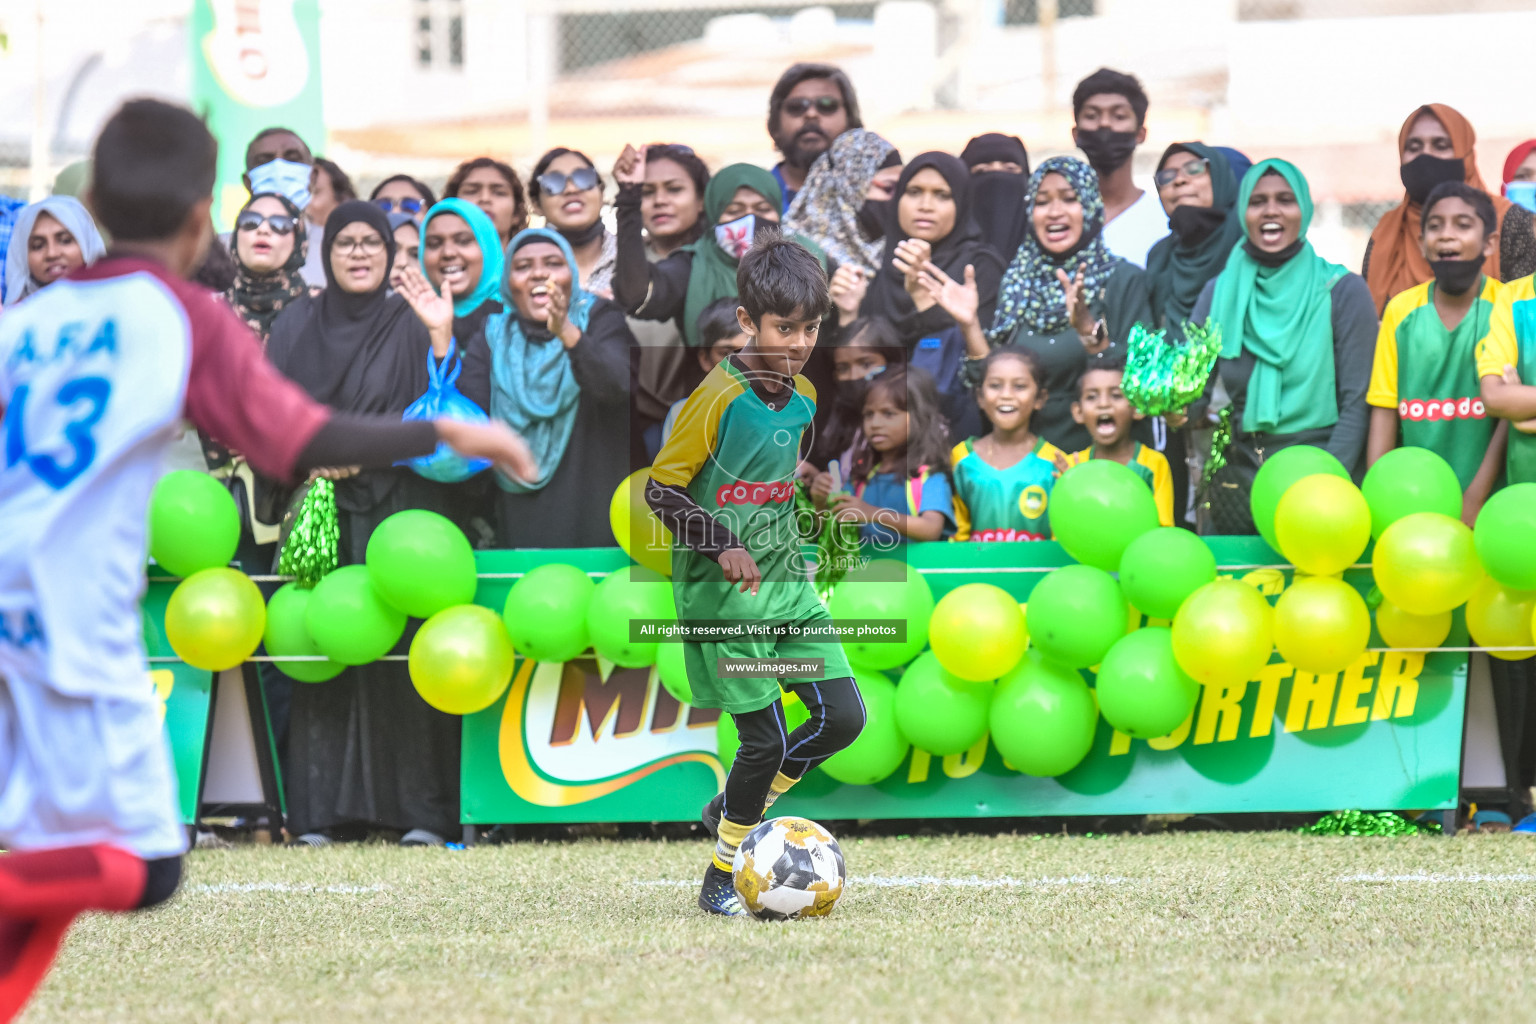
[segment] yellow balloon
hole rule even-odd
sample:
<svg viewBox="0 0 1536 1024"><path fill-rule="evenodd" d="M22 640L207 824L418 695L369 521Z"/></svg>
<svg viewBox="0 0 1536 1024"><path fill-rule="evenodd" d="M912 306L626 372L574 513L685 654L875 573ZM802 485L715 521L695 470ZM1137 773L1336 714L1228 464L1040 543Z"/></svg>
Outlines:
<svg viewBox="0 0 1536 1024"><path fill-rule="evenodd" d="M618 545L636 562L665 576L670 576L672 571L671 556L673 538L670 532L658 519L645 500L644 491L651 467L644 467L623 480L611 498L609 512L611 529Z"/></svg>
<svg viewBox="0 0 1536 1024"><path fill-rule="evenodd" d="M447 714L470 715L492 705L509 686L514 667L515 653L500 615L488 608L472 604L449 607L428 618L414 637L409 650L408 667L412 682L425 703Z"/></svg>
<svg viewBox="0 0 1536 1024"><path fill-rule="evenodd" d="M1363 598L1353 587L1339 579L1330 577L1299 577L1281 595L1274 608L1275 646L1283 658L1296 668L1321 675L1343 672L1364 653L1370 638L1370 615Z"/></svg>
<svg viewBox="0 0 1536 1024"><path fill-rule="evenodd" d="M1491 578L1484 578L1466 603L1465 616L1468 629L1474 644L1482 648L1533 647L1533 614L1536 610L1536 592L1514 590L1504 587ZM1527 660L1533 656L1533 651L1489 650L1485 651L1493 658L1509 661Z"/></svg>
<svg viewBox="0 0 1536 1024"><path fill-rule="evenodd" d="M1269 659L1273 645L1273 609L1253 587L1235 580L1222 578L1200 587L1187 598L1176 615L1172 627L1172 641L1175 658L1185 671L1203 684L1230 685L1254 679Z"/></svg>
<svg viewBox="0 0 1536 1024"><path fill-rule="evenodd" d="M1350 480L1327 474L1316 474L1299 479L1286 490L1276 508L1275 531L1280 550L1299 570L1314 576L1330 576L1341 572L1356 562L1366 548L1371 536L1371 518L1369 506L1360 490Z"/></svg>
<svg viewBox="0 0 1536 1024"><path fill-rule="evenodd" d="M1446 611L1430 615L1414 615L1404 611L1391 602L1384 599L1376 611L1376 627L1386 646L1397 648L1435 648L1441 646L1448 636L1452 625L1452 611Z"/></svg>
<svg viewBox="0 0 1536 1024"><path fill-rule="evenodd" d="M1028 639L1024 614L1018 602L1004 590L991 584L975 583L961 586L947 594L936 604L930 620L929 643L941 666L962 679L973 681L995 680L1013 668L1023 655Z"/></svg>
<svg viewBox="0 0 1536 1024"><path fill-rule="evenodd" d="M220 671L238 666L254 653L261 641L266 623L265 603L256 584L238 569L217 567L200 571L184 579L173 592L166 609L165 620L166 636L176 654L189 665L203 670Z"/></svg>
<svg viewBox="0 0 1536 1024"><path fill-rule="evenodd" d="M1386 599L1411 615L1431 615L1451 610L1467 601L1484 575L1476 554L1472 530L1456 519L1441 513L1421 512L1405 516L1388 526L1379 539L1373 553L1373 571L1378 586Z"/></svg>

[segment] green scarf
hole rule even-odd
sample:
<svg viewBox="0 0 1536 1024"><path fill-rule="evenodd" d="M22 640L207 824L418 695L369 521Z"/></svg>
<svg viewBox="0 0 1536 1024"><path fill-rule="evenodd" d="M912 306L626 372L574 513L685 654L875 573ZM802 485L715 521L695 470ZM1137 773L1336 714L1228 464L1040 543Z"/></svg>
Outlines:
<svg viewBox="0 0 1536 1024"><path fill-rule="evenodd" d="M700 313L715 300L736 295L738 261L727 254L715 240L714 227L739 188L746 187L756 192L769 201L775 211L783 209L782 192L778 183L770 172L755 165L741 163L724 167L711 178L704 194L704 213L705 231L696 241L684 247L693 257L685 302L682 328L686 344L691 347L701 346L698 324ZM825 268L826 258L819 245L804 236L797 234L790 236L816 255Z"/></svg>
<svg viewBox="0 0 1536 1024"><path fill-rule="evenodd" d="M1234 248L1215 286L1210 318L1222 327L1222 359L1236 359L1245 349L1256 357L1248 387L1242 425L1246 432L1289 433L1332 426L1338 418L1332 324L1331 290L1348 269L1319 257L1305 238L1314 210L1307 181L1299 169L1287 161L1272 158L1261 161L1247 172L1239 190L1235 211L1243 217L1259 178L1271 173L1279 174L1292 189L1301 208L1300 249L1278 267L1263 266L1240 244Z"/></svg>

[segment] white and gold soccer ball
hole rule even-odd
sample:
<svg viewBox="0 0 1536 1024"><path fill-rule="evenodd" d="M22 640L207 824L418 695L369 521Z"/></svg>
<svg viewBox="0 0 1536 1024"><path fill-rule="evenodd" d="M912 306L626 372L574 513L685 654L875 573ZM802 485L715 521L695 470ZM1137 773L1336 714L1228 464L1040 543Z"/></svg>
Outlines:
<svg viewBox="0 0 1536 1024"><path fill-rule="evenodd" d="M733 862L734 886L748 912L758 919L779 920L829 915L843 891L846 878L844 859L837 842L825 828L807 819L787 816L764 821L754 828L739 846Z"/></svg>

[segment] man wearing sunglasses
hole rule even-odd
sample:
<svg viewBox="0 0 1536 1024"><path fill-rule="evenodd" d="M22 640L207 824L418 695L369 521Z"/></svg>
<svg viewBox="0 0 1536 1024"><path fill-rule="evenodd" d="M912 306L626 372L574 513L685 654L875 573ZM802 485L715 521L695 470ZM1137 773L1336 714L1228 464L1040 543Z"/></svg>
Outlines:
<svg viewBox="0 0 1536 1024"><path fill-rule="evenodd" d="M796 194L803 186L807 172L817 157L829 149L834 139L848 129L863 127L855 91L846 73L832 64L798 63L785 71L771 93L767 129L784 159L771 169L783 193L783 210L787 211Z"/></svg>

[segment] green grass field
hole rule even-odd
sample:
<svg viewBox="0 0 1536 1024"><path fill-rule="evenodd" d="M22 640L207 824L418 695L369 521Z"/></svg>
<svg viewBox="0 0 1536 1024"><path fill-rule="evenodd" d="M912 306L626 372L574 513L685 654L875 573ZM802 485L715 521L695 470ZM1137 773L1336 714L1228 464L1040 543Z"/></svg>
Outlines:
<svg viewBox="0 0 1536 1024"><path fill-rule="evenodd" d="M1207 832L1113 837L982 836L850 839L844 847L852 883L828 919L780 924L708 919L692 904L707 850L704 842L590 841L483 846L462 852L361 845L309 851L253 846L194 853L181 895L160 912L128 918L91 917L79 925L25 1021L695 1021L1351 1021L1523 1020L1536 991L1536 843L1521 836L1341 838Z"/></svg>

